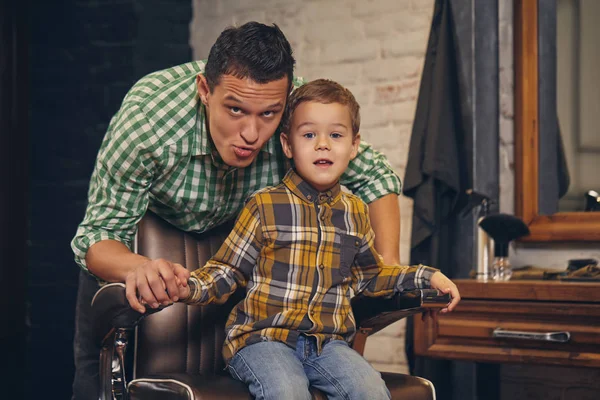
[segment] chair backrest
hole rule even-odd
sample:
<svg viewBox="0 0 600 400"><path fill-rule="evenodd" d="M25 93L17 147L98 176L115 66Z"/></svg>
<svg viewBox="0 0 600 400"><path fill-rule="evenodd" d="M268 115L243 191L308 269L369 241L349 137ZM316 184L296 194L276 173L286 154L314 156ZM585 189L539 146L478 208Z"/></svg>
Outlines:
<svg viewBox="0 0 600 400"><path fill-rule="evenodd" d="M224 339L224 325L233 306L242 299L242 293L238 292L224 305L192 306L176 304L146 318L137 328L135 343L134 377L138 378L160 373L225 374L222 347ZM148 212L139 224L134 250L138 253L154 259L161 258L181 264L191 271L203 265L218 249L232 228L232 224L226 224L203 234L187 233L177 229L152 213Z"/></svg>

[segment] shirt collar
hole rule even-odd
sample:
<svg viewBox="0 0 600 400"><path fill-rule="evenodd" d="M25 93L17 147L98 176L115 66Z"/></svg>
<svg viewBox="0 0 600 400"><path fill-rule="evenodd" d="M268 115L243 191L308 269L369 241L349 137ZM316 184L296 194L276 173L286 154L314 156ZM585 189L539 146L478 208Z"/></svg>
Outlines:
<svg viewBox="0 0 600 400"><path fill-rule="evenodd" d="M321 204L325 203L334 204L341 198L341 187L338 181L333 187L321 193L300 177L294 169L290 169L282 181L289 189L293 193L307 202Z"/></svg>

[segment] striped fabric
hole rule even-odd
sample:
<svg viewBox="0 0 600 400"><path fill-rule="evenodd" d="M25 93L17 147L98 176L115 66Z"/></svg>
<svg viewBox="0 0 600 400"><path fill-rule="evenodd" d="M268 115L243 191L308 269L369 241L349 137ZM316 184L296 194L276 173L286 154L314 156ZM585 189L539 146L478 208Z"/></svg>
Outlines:
<svg viewBox="0 0 600 400"><path fill-rule="evenodd" d="M206 130L204 110L201 106L195 82L196 76L204 71L204 62L196 61L147 75L134 85L126 96L118 113L113 117L99 152L89 188L86 214L72 242L76 262L86 270L85 256L88 248L99 241L109 239L121 242L130 247L138 223L148 208L178 228L187 231L203 232L236 217L248 196L262 188L279 184L290 166L283 153L277 132L266 144L251 166L241 169L229 167L220 160ZM341 182L365 201L370 202L389 193L400 193L401 183L384 156L372 149L369 145L361 143L359 155L352 161ZM293 83L296 88L303 83L302 78L295 78Z"/></svg>
<svg viewBox="0 0 600 400"><path fill-rule="evenodd" d="M227 361L240 349L247 345L265 340L280 341L294 347L299 333L315 335L320 349L324 343L332 339L351 340L356 329L350 303L351 291L369 296L388 296L403 290L428 287L430 278L435 269L423 266L387 266L374 249L374 235L369 222L367 205L358 197L341 191L339 185L327 192L317 192L291 169L278 186L263 189L251 197L242 210L231 233L213 258L203 267L191 273L195 289L184 302L191 304L223 303L239 287L246 287L246 297L233 310L227 322L223 356Z"/></svg>

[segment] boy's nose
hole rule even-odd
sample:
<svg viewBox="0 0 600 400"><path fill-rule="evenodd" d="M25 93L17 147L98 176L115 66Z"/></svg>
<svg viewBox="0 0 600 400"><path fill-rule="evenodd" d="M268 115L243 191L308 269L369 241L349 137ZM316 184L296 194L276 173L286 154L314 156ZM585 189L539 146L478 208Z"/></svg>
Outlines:
<svg viewBox="0 0 600 400"><path fill-rule="evenodd" d="M330 144L328 139L326 138L318 138L316 146L317 151L318 150L329 150L330 148Z"/></svg>

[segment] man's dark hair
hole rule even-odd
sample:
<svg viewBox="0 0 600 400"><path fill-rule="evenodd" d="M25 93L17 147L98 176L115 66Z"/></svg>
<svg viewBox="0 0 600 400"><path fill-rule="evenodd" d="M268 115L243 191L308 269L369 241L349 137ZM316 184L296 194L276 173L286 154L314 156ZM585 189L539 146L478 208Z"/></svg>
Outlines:
<svg viewBox="0 0 600 400"><path fill-rule="evenodd" d="M258 83L267 83L288 76L288 83L291 89L295 62L290 44L283 33L276 24L269 26L256 22L249 22L239 27L230 27L222 32L211 49L208 58L205 69L205 75L211 93L219 83L221 76L225 74L232 75L240 79L249 78Z"/></svg>

